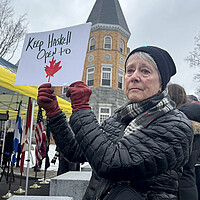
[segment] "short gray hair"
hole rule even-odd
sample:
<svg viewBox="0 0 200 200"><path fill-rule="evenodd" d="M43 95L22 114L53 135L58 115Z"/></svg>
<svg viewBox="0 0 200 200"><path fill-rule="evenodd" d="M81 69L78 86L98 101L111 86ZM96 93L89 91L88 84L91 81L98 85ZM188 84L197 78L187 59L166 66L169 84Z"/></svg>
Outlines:
<svg viewBox="0 0 200 200"><path fill-rule="evenodd" d="M136 55L138 58L147 62L157 70L159 76L160 82L161 84L162 82L161 76L156 63L152 57L147 53L143 52L136 52L131 55ZM127 66L127 65L129 58L126 63L125 69Z"/></svg>

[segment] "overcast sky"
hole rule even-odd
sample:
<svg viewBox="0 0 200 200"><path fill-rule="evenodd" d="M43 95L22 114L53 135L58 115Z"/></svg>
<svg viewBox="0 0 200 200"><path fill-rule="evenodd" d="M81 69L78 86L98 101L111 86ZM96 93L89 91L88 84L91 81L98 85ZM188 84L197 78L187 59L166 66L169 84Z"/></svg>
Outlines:
<svg viewBox="0 0 200 200"><path fill-rule="evenodd" d="M119 0L122 9L131 33L128 43L128 47L132 49L139 46L150 45L158 46L167 50L173 58L177 67L177 73L171 80L172 83L177 83L183 86L188 94L194 94L198 84L192 79L197 70L190 68L184 60L193 49L194 47L194 37L200 33L200 0L123 0ZM85 23L89 15L96 0L34 0L30 1L24 0L11 0L11 4L14 8L16 18L21 14L27 13L27 19L29 23L28 28L28 33L47 31ZM11 61L15 64L20 56L23 44L22 42L16 55Z"/></svg>

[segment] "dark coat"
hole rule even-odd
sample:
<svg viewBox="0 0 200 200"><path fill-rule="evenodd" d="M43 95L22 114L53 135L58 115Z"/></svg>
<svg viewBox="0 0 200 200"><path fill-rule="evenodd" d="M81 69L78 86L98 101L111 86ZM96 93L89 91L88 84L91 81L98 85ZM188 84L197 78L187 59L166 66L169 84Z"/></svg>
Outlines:
<svg viewBox="0 0 200 200"><path fill-rule="evenodd" d="M14 135L14 131L10 131L6 133L5 140L4 152L3 157L3 163L1 164L6 165L7 165L10 160L11 160L11 156L13 151L13 147Z"/></svg>
<svg viewBox="0 0 200 200"><path fill-rule="evenodd" d="M180 107L179 106L179 110L183 112L188 118L189 119L193 121L200 122L200 103L188 103L190 104L185 104Z"/></svg>
<svg viewBox="0 0 200 200"><path fill-rule="evenodd" d="M91 110L81 110L72 114L70 121L70 127L65 118L65 116L62 112L50 119L50 126L56 143L69 161L80 162L88 161L93 169L93 174L85 195L83 199L88 200L92 200L97 198L107 183L106 179L114 182L123 181L129 181L133 188L144 196L147 200L168 199L172 199L177 200L178 184L179 177L181 176L181 167L188 161L193 135L191 124L184 114L175 109L155 120L146 128L134 131L133 134L128 135L121 138L124 128L129 122L122 123L119 113L117 112L109 118L100 126L94 114Z"/></svg>
<svg viewBox="0 0 200 200"><path fill-rule="evenodd" d="M190 156L189 160L183 169L183 173L179 184L180 196L180 200L186 200L190 199L194 200L198 200L198 194L196 184L195 169L195 165L198 161L200 156L200 134L196 133L199 132L200 128L200 104L198 103L191 103L189 104L185 104L179 108L191 121L192 119L192 123L194 131L194 136L192 148L192 152Z"/></svg>

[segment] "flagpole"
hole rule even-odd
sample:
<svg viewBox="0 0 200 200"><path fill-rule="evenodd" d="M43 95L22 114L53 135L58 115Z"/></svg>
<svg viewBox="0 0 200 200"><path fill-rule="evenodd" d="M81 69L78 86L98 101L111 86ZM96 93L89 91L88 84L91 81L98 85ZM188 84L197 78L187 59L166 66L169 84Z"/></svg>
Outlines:
<svg viewBox="0 0 200 200"><path fill-rule="evenodd" d="M14 194L20 194L25 193L25 190L22 189L22 180L23 176L21 171L20 179L20 183L19 187L15 192L14 190Z"/></svg>
<svg viewBox="0 0 200 200"><path fill-rule="evenodd" d="M42 184L49 184L48 180L47 182L46 180L46 176L47 168L50 166L48 154L50 142L50 132L49 121L47 120L46 135L46 150L45 163L44 178L45 179L41 182L39 183Z"/></svg>
<svg viewBox="0 0 200 200"><path fill-rule="evenodd" d="M26 181L25 196L27 196L28 188L29 171L30 163L30 157L31 147L32 137L33 123L34 109L35 103L35 99L33 99L32 103L32 107L31 120L30 131L29 146L28 153L27 166L27 170Z"/></svg>
<svg viewBox="0 0 200 200"><path fill-rule="evenodd" d="M8 199L12 197L14 195L11 193L11 189L12 175L14 178L13 173L13 164L11 164L11 169L9 183L8 191L5 196L4 194L2 197L3 198Z"/></svg>
<svg viewBox="0 0 200 200"><path fill-rule="evenodd" d="M37 169L38 165L36 160L35 171L35 181L33 185L29 187L33 189L38 189L42 187L38 185L37 182Z"/></svg>
<svg viewBox="0 0 200 200"><path fill-rule="evenodd" d="M47 164L47 156L46 154L45 160L45 164L44 177L43 181L40 182L40 184L49 184L49 183L46 179L47 166L46 168Z"/></svg>
<svg viewBox="0 0 200 200"><path fill-rule="evenodd" d="M18 189L15 191L13 192L16 194L20 194L25 193L25 190L22 189L22 185L23 173L25 153L24 149L24 145L26 145L25 143L26 141L25 136L28 134L26 134L28 130L28 120L30 109L30 104L32 103L29 103L31 100L31 98L29 98L28 104L28 107L26 115L26 120L27 121L23 120L23 126L22 124L23 129L21 137L21 143L20 141L21 147L21 151L20 166L20 174L21 172L20 178L20 182L19 189ZM31 119L31 116L30 117Z"/></svg>

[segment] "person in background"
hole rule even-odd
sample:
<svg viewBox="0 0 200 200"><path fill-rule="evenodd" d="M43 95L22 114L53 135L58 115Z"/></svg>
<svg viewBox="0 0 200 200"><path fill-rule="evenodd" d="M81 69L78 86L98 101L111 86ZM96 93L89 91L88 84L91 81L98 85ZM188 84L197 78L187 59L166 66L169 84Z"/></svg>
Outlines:
<svg viewBox="0 0 200 200"><path fill-rule="evenodd" d="M187 95L188 101L191 103L198 103L198 98L194 95Z"/></svg>
<svg viewBox="0 0 200 200"><path fill-rule="evenodd" d="M13 150L13 146L14 134L14 130L13 128L9 128L7 132L6 131L5 141L4 152L3 156L3 160L2 164L5 166L11 165L10 164L11 158Z"/></svg>
<svg viewBox="0 0 200 200"><path fill-rule="evenodd" d="M80 81L71 84L67 91L66 96L71 98L72 114L68 123L65 115L59 107L56 96L50 83L43 84L39 87L37 101L38 105L45 110L54 139L57 145L65 158L72 162L89 162L93 171L91 179L84 196L83 200L103 199L110 191L112 187L125 182L133 188L138 197L134 199L157 200L163 199L168 200L178 200L178 184L181 173L181 169L189 159L193 137L193 130L190 122L186 116L176 108L174 103L170 98L166 90L166 86L170 79L176 72L176 68L173 60L167 51L155 46L145 46L134 49L128 56L125 63L125 92L129 102L118 109L107 119L100 125L89 105L89 99L92 92L90 88L84 82Z"/></svg>
<svg viewBox="0 0 200 200"><path fill-rule="evenodd" d="M58 158L59 160L59 152L57 146L56 147L54 157L52 158L51 162L52 164L53 162L54 166L57 160Z"/></svg>
<svg viewBox="0 0 200 200"><path fill-rule="evenodd" d="M185 112L189 119L192 119L193 121L194 132L199 134L200 132L200 110L199 108L200 106L198 98L194 95L188 95L188 101L193 104L189 106L185 106L182 108L184 112ZM198 194L198 199L200 200L200 157L199 155L198 160L195 166L196 183ZM200 146L200 145L197 147L198 149Z"/></svg>
<svg viewBox="0 0 200 200"><path fill-rule="evenodd" d="M198 161L198 159L200 155L200 114L199 116L200 110L200 104L189 103L188 98L187 96L184 88L178 84L169 84L168 87L168 94L169 92L171 98L176 104L179 110L183 112L190 120L192 124L194 131L194 137L193 141L192 150L189 160L183 168L183 173L180 179L179 186L179 192L180 200L186 200L190 199L194 200L198 200L198 192L196 183L195 170L195 166Z"/></svg>
<svg viewBox="0 0 200 200"><path fill-rule="evenodd" d="M168 84L168 92L170 97L175 103L177 108L184 104L188 102L188 100L187 95L184 88L178 84Z"/></svg>

